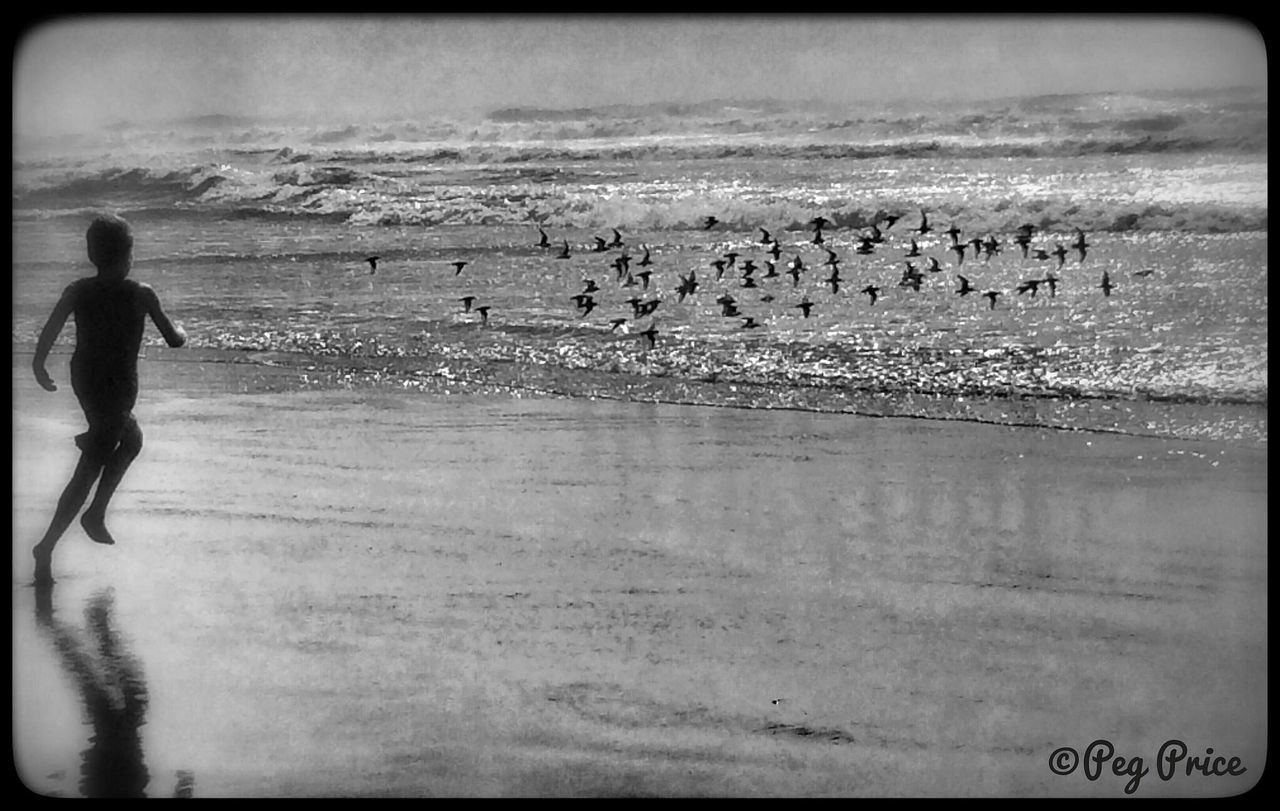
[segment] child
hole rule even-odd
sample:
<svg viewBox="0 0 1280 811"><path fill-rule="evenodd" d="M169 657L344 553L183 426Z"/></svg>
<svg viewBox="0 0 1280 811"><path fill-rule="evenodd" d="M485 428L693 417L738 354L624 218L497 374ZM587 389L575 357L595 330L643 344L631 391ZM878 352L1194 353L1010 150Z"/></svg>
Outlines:
<svg viewBox="0 0 1280 811"><path fill-rule="evenodd" d="M96 277L79 279L66 288L39 336L32 368L39 384L49 392L57 389L45 368L45 359L69 315L75 314L76 344L70 364L71 384L88 422L89 430L75 438L82 453L71 479L60 497L52 522L41 541L34 548L36 584L52 584L51 559L53 548L79 511L96 480L97 492L80 522L90 539L103 544L115 543L105 525L106 507L128 468L142 448L142 434L132 414L138 391L137 359L146 317L150 317L171 347L181 347L187 339L183 330L169 321L153 288L126 278L131 270L133 238L129 224L117 216L101 216L94 220L87 232L88 259L98 268Z"/></svg>

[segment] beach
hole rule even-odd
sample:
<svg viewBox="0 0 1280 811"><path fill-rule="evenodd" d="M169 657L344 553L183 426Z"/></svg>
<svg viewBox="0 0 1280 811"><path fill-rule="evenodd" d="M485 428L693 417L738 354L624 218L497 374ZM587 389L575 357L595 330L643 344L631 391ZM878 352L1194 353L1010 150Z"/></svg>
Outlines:
<svg viewBox="0 0 1280 811"><path fill-rule="evenodd" d="M300 386L298 369L250 363L164 362L154 349L142 362L143 392L136 410L147 443L107 517L118 545L96 546L75 525L54 553L55 586L44 598L31 584L31 552L73 467L82 420L67 382L65 353L50 359L57 394L38 389L25 353L13 357L14 750L19 777L36 794L77 796L95 737L83 709L95 683L121 700L121 683L145 685L145 715L126 715L139 742L136 767L149 796L904 796L1124 797L1130 775L1052 772L1056 751L1105 739L1127 760L1140 756L1148 770L1134 796L1232 796L1258 780L1267 755L1267 462L1265 446L946 421L537 396L373 385ZM1242 775L1157 774L1156 754L1168 740L1184 741L1189 754L1238 757ZM118 645L109 657L91 639L105 631Z"/></svg>
<svg viewBox="0 0 1280 811"><path fill-rule="evenodd" d="M1264 39L1246 19L933 18L853 15L807 19L455 19L434 15L309 19L62 19L29 28L15 49L12 184L13 742L16 776L33 796L220 798L431 797L1198 797L1239 795L1259 783L1267 753L1269 118ZM120 374L84 354L117 362L139 357L142 449L101 525L72 523L36 586L33 556L74 470L85 421L67 376L70 356L113 392ZM53 394L34 381L47 349Z"/></svg>

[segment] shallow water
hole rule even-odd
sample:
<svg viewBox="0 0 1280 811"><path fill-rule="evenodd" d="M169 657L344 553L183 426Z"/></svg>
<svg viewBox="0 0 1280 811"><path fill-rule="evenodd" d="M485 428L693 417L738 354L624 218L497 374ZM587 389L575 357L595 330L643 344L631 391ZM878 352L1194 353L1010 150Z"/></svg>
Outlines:
<svg viewBox="0 0 1280 811"><path fill-rule="evenodd" d="M140 251L134 276L155 286L196 347L275 353L276 360L299 368L339 359L404 379L440 373L480 380L505 377L515 363L549 392L622 396L639 386L715 383L756 387L755 405L843 410L848 397L893 399L902 413L911 413L910 397L935 396L1041 401L1047 410L1097 412L1072 400L1256 405L1243 430L1195 410L1172 435L1265 440L1267 302L1265 233L1199 235L1142 233L1096 235L1085 264L1069 259L1055 297L1016 295L1011 288L1046 271L1045 264L1006 253L986 262L949 263L917 292L896 288L902 267L899 247L881 249L892 256L856 257L850 235L836 231L825 245L845 256L842 287L832 293L825 269L813 269L796 284L784 275L747 290L733 271L717 283L710 259L735 250L761 264L763 249L743 233L661 232L627 234L628 250L638 261L641 243L650 247L654 263L649 289L624 287L608 264L621 251L578 253L561 261L530 245L535 231L505 228L367 229L309 224L209 223L201 226L202 244L183 242L184 229L158 223L151 232L162 239ZM14 341L29 343L57 292L78 275L65 246L77 244L70 226L16 224ZM980 289L1009 290L994 310L980 296L955 296L955 274L966 273ZM744 331L742 318L725 318L715 299L728 292L763 328ZM598 282L597 308L584 318L570 300L588 278ZM826 256L796 233L783 261L799 253L813 267ZM679 278L696 270L703 287L681 303L673 291ZM469 294L493 308L485 325L458 300ZM625 298L662 302L654 315L637 320ZM1118 287L1108 299L1095 286L1104 269ZM859 290L870 282L886 291L874 307ZM1068 421L1069 427L1118 428L1085 418ZM57 244L66 262L34 259ZM660 330L653 348L638 333L651 325ZM373 253L381 257L376 275L361 260ZM794 306L804 299L815 303L808 319ZM457 257L470 263L459 276L449 264ZM921 242L926 254L939 255L938 241ZM585 373L594 381L589 391L577 383ZM568 238L575 246L590 237L577 232ZM1158 432L1121 424L1119 431Z"/></svg>

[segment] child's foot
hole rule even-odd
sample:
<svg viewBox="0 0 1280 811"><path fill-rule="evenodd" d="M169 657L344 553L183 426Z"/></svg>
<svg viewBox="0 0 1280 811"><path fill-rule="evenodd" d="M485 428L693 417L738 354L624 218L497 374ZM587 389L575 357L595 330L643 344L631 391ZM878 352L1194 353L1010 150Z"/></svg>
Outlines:
<svg viewBox="0 0 1280 811"><path fill-rule="evenodd" d="M112 545L116 542L105 526L104 517L86 512L81 518L80 524L91 540L98 543L106 545Z"/></svg>
<svg viewBox="0 0 1280 811"><path fill-rule="evenodd" d="M33 555L35 559L35 567L33 584L37 586L43 586L52 585L54 581L51 572L51 555L37 547L33 549Z"/></svg>

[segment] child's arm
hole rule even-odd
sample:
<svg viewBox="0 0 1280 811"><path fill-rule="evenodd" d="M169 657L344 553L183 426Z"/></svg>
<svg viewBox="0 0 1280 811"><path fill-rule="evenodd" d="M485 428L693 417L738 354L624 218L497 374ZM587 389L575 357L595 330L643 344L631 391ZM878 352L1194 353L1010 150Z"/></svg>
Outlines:
<svg viewBox="0 0 1280 811"><path fill-rule="evenodd" d="M69 287L62 295L56 304L40 334L31 366L37 381L46 391L56 391L57 387L45 368L45 361L57 337L74 308L74 295Z"/></svg>
<svg viewBox="0 0 1280 811"><path fill-rule="evenodd" d="M186 341L186 333L181 327L172 323L162 309L158 296L152 287L142 284L142 296L148 314L165 339L169 346L176 348L184 345Z"/></svg>

